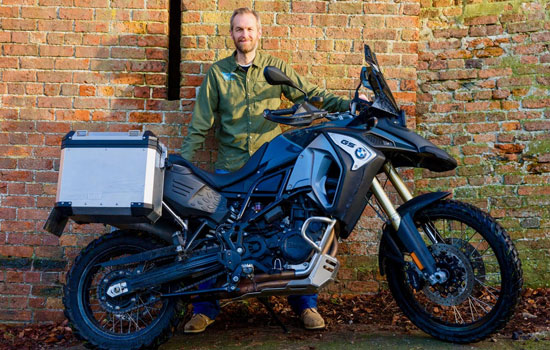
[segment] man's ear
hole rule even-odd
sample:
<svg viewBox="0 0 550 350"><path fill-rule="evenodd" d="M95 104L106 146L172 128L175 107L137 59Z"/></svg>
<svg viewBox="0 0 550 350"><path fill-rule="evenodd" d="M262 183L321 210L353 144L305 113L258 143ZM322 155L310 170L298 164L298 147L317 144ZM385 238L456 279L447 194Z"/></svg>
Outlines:
<svg viewBox="0 0 550 350"><path fill-rule="evenodd" d="M261 38L262 34L262 32L261 27L258 32L258 38Z"/></svg>

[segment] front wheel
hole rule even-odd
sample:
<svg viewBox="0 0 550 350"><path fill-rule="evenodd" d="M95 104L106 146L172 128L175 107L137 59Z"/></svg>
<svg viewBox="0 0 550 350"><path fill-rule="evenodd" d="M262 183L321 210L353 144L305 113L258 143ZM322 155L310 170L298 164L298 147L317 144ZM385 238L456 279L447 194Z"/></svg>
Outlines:
<svg viewBox="0 0 550 350"><path fill-rule="evenodd" d="M437 241L427 243L436 262L436 266L447 273L448 279L443 283L432 286L428 284L420 285L413 278L414 273L412 264L403 264L391 259L382 259L390 290L397 303L407 317L418 327L429 334L441 340L459 343L467 343L481 340L505 325L512 315L519 300L522 284L522 272L518 254L510 238L503 228L492 218L473 206L455 201L441 201L416 213L414 220L419 232L429 232ZM411 259L404 252L406 261Z"/></svg>
<svg viewBox="0 0 550 350"><path fill-rule="evenodd" d="M120 297L111 297L105 287L134 273L139 273L155 267L154 261L143 264L127 264L122 268L102 267L100 263L160 247L151 237L131 232L117 231L91 242L78 256L67 277L67 283L64 290L65 315L69 320L76 336L85 341L94 348L105 349L136 349L153 348L168 339L178 322L180 305L177 299L160 298L160 293L168 291L165 286Z"/></svg>

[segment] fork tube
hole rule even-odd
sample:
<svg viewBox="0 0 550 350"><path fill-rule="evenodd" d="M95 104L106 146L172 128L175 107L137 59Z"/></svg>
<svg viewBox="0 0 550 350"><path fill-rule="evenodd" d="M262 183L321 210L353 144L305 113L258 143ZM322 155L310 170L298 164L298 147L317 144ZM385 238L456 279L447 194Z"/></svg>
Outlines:
<svg viewBox="0 0 550 350"><path fill-rule="evenodd" d="M405 202L412 199L413 197L408 188L405 184L402 179L393 166L390 162L386 162L383 167L384 171L402 199ZM432 243L436 243L439 241L436 236L436 232L427 224L422 225L423 230L432 242Z"/></svg>
<svg viewBox="0 0 550 350"><path fill-rule="evenodd" d="M386 162L383 168L390 181L400 196L403 200L405 202L413 198L411 193L408 188L399 175L393 166L390 162Z"/></svg>
<svg viewBox="0 0 550 350"><path fill-rule="evenodd" d="M372 182L371 187L373 193L385 212L391 220L392 224L396 231L398 230L401 223L401 217L395 209L391 201L382 187L380 183L376 177L374 177Z"/></svg>

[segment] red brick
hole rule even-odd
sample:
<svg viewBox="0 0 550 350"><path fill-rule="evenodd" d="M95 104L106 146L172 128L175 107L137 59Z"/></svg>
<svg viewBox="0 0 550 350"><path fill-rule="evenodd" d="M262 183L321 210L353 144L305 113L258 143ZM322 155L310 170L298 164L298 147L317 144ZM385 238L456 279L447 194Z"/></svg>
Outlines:
<svg viewBox="0 0 550 350"><path fill-rule="evenodd" d="M326 10L326 3L322 1L296 1L292 2L292 11L298 13L324 13Z"/></svg>
<svg viewBox="0 0 550 350"><path fill-rule="evenodd" d="M88 70L90 65L90 60L88 59L83 59L73 58L61 59L61 58L55 60L55 69L58 70Z"/></svg>
<svg viewBox="0 0 550 350"><path fill-rule="evenodd" d="M418 16L420 13L421 6L417 3L407 4L407 3L402 5L403 7L403 14L407 15Z"/></svg>
<svg viewBox="0 0 550 350"><path fill-rule="evenodd" d="M0 68L4 68L2 69L9 68L18 68L18 60L17 58L5 57L0 57Z"/></svg>
<svg viewBox="0 0 550 350"><path fill-rule="evenodd" d="M524 123L524 127L526 131L545 131L550 130L550 121L527 121Z"/></svg>
<svg viewBox="0 0 550 350"><path fill-rule="evenodd" d="M1 20L2 29L5 30L20 30L29 31L36 30L36 22L38 22L34 19L18 19L6 18Z"/></svg>
<svg viewBox="0 0 550 350"><path fill-rule="evenodd" d="M142 123L161 123L162 121L162 114L158 113L135 112L134 112L131 112L129 118L129 122Z"/></svg>
<svg viewBox="0 0 550 350"><path fill-rule="evenodd" d="M37 73L37 81L41 82L52 83L64 83L71 82L72 78L72 73L70 72L64 72L46 71L44 72L40 71L38 72Z"/></svg>
<svg viewBox="0 0 550 350"><path fill-rule="evenodd" d="M6 271L6 282L11 283L19 283L23 282L23 272L21 271ZM11 304L10 302L10 306L13 308L17 308L19 307L14 307L14 304L18 304L22 301L19 300L22 298L13 298Z"/></svg>
<svg viewBox="0 0 550 350"><path fill-rule="evenodd" d="M26 18L49 19L55 19L57 16L56 12L56 8L50 7L22 7L21 10L21 17Z"/></svg>
<svg viewBox="0 0 550 350"><path fill-rule="evenodd" d="M17 321L21 322L22 321L27 322L31 321L32 314L31 311L27 310L6 310L0 309L0 319L4 321Z"/></svg>
<svg viewBox="0 0 550 350"><path fill-rule="evenodd" d="M3 72L3 81L10 82L27 82L36 81L36 71L26 70L18 70L14 71L10 70L8 70Z"/></svg>
<svg viewBox="0 0 550 350"><path fill-rule="evenodd" d="M75 52L75 57L79 57L100 58L108 58L109 56L109 52L108 48L96 47L76 47ZM97 63L99 61L93 61Z"/></svg>
<svg viewBox="0 0 550 350"><path fill-rule="evenodd" d="M63 311L43 310L35 310L34 313L34 320L38 322L61 322L65 320L65 317Z"/></svg>
<svg viewBox="0 0 550 350"><path fill-rule="evenodd" d="M134 72L165 72L167 64L163 61L132 61L130 65L130 70Z"/></svg>
<svg viewBox="0 0 550 350"><path fill-rule="evenodd" d="M358 28L326 28L326 34L327 38L332 39L330 38L338 39L357 38L361 36L361 30ZM301 37L318 37L319 35L317 28L312 28L305 33L309 34ZM293 37L295 34L302 30L301 28L291 28L291 33Z"/></svg>
<svg viewBox="0 0 550 350"><path fill-rule="evenodd" d="M262 29L263 37L287 37L289 34L289 30L288 26L262 26Z"/></svg>
<svg viewBox="0 0 550 350"><path fill-rule="evenodd" d="M82 85L80 86L79 87L79 95L82 96L94 96L96 91L96 90L94 86L86 85Z"/></svg>
<svg viewBox="0 0 550 350"><path fill-rule="evenodd" d="M117 109L144 109L144 100L134 99L116 99L111 102L111 108L116 110Z"/></svg>
<svg viewBox="0 0 550 350"><path fill-rule="evenodd" d="M503 87L516 86L531 86L533 81L531 77L525 76L524 77L520 77L502 78L498 79L497 84L499 88Z"/></svg>
<svg viewBox="0 0 550 350"><path fill-rule="evenodd" d="M5 208L0 208L0 219L15 219L16 217L16 209L14 208L7 208L3 207ZM0 244L4 242L0 240Z"/></svg>
<svg viewBox="0 0 550 350"><path fill-rule="evenodd" d="M341 27L346 26L346 25L348 21L348 17L347 16L339 15L314 15L313 18L313 25L316 26L327 27L332 26L336 26Z"/></svg>
<svg viewBox="0 0 550 350"><path fill-rule="evenodd" d="M167 24L163 23L147 23L146 28L146 32L150 34L166 34L167 32Z"/></svg>
<svg viewBox="0 0 550 350"><path fill-rule="evenodd" d="M366 3L364 6L364 10L366 14L398 14L399 10L399 4L389 3L390 4L384 3ZM416 8L419 10L419 7Z"/></svg>
<svg viewBox="0 0 550 350"><path fill-rule="evenodd" d="M63 7L59 9L59 18L62 19L85 20L92 20L93 18L93 9L73 8L63 8Z"/></svg>
<svg viewBox="0 0 550 350"><path fill-rule="evenodd" d="M0 248L0 255L6 256L21 257L31 257L33 254L33 247L23 246L2 245ZM20 232L23 231L31 231L34 229L34 225L32 222L12 221L6 221L8 220L2 222L2 230L7 232L12 231ZM0 294L2 294L2 287L0 283ZM8 294L20 294L11 292L13 293Z"/></svg>
<svg viewBox="0 0 550 350"><path fill-rule="evenodd" d="M507 28L508 33L522 33L538 31L542 30L543 26L543 22L539 21L535 21L531 22L508 23Z"/></svg>
<svg viewBox="0 0 550 350"><path fill-rule="evenodd" d="M36 56L38 53L38 47L37 45L27 44L12 44L14 45L6 44L8 45L3 45L4 50L4 54L10 56Z"/></svg>
<svg viewBox="0 0 550 350"><path fill-rule="evenodd" d="M38 97L38 107L53 108L70 108L72 107L72 103L71 98L65 97Z"/></svg>
<svg viewBox="0 0 550 350"><path fill-rule="evenodd" d="M74 54L74 50L72 47L66 46L52 46L46 45L48 46L40 46L40 56L62 57L63 56L71 56Z"/></svg>

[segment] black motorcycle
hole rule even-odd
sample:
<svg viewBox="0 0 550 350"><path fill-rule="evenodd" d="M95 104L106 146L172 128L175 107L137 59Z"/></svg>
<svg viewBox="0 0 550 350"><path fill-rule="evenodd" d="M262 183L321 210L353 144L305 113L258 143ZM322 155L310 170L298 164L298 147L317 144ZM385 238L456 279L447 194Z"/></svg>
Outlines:
<svg viewBox="0 0 550 350"><path fill-rule="evenodd" d="M264 117L275 122L299 127L286 132L261 147L240 170L229 174L213 174L198 168L178 155L169 155L162 167L161 197L156 205L157 214L139 222L121 218L116 208L105 208L100 216L81 215L71 202L58 202L46 224L50 232L60 235L69 217L79 223L106 223L119 229L92 241L77 257L68 274L63 298L65 313L77 335L93 346L105 349L138 349L158 345L169 337L179 320L183 302L313 293L336 277L339 265L336 255L339 240L348 238L367 205L376 202L385 222L379 248L379 268L400 308L415 325L438 339L459 343L479 341L504 326L513 314L522 286L521 263L511 238L493 218L471 205L448 199L450 192L427 193L414 197L394 168L413 167L439 172L455 169L457 163L449 154L405 127L405 114L398 107L379 68L376 57L366 45L364 69L349 112L331 114L315 106L319 101L304 94L304 102L282 110L265 110ZM275 67L267 67L263 73L270 84L284 84L297 88L287 76ZM395 209L377 175L391 183L404 203ZM147 212L141 203L132 203L131 217L143 217ZM362 85L373 92L372 103L359 99L358 92ZM210 282L210 288L197 288L203 282ZM313 121L322 118L324 122L311 125ZM91 142L86 147L103 147Z"/></svg>

